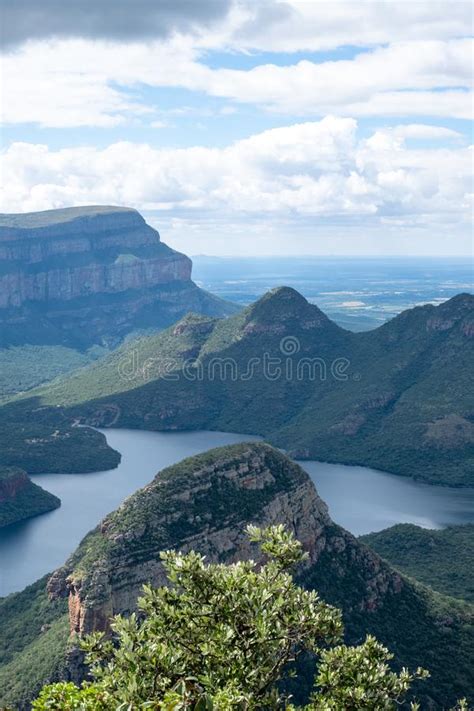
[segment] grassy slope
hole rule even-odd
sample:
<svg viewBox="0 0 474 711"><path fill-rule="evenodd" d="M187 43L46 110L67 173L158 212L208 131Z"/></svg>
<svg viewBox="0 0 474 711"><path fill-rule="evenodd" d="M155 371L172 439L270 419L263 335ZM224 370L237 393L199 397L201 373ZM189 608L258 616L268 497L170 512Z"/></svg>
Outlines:
<svg viewBox="0 0 474 711"><path fill-rule="evenodd" d="M473 563L474 559L474 524L450 527L442 530L427 530L411 524L399 524L388 529L361 537L362 540L397 569L442 593L474 603Z"/></svg>
<svg viewBox="0 0 474 711"><path fill-rule="evenodd" d="M97 398L97 393L111 395L135 389L152 381L167 373L171 366L181 367L185 360L196 357L219 320L190 313L177 324L161 332L128 341L108 355L87 367L67 377L63 377L52 383L36 389L32 395L46 405L67 404L71 406Z"/></svg>

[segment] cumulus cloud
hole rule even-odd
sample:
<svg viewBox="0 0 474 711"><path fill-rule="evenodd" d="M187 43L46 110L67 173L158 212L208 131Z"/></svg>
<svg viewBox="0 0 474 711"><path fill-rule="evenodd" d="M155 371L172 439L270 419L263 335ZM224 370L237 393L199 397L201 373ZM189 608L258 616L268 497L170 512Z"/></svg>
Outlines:
<svg viewBox="0 0 474 711"><path fill-rule="evenodd" d="M43 126L111 126L150 116L149 123L160 118L152 115L155 108L148 98L139 98L142 87L177 87L196 91L225 100L261 106L266 110L311 117L323 116L329 113L350 116L429 116L470 118L472 110L472 95L469 91L472 71L472 45L470 39L433 40L398 43L361 53L349 60L315 62L306 60L287 66L265 64L246 70L211 68L201 61L197 50L188 38L177 36L164 43L136 43L125 46L81 40L71 40L30 45L3 58L3 122L8 123L37 123Z"/></svg>
<svg viewBox="0 0 474 711"><path fill-rule="evenodd" d="M10 48L29 40L57 37L82 37L120 41L146 40L167 37L176 32L186 32L195 31L225 17L231 7L231 0L132 0L76 0L69 2L62 0L0 0L0 14L2 21L1 43L3 47Z"/></svg>
<svg viewBox="0 0 474 711"><path fill-rule="evenodd" d="M470 39L459 40L404 42L358 54L354 59L316 63L305 59L291 66L261 65L249 71L217 70L200 79L205 83L199 87L214 95L227 97L238 101L257 103L278 111L317 115L337 111L352 115L449 115L469 119L472 111L472 95L464 89L470 86L472 74L472 43Z"/></svg>
<svg viewBox="0 0 474 711"><path fill-rule="evenodd" d="M316 224L322 218L359 222L362 218L382 225L396 219L397 224L449 225L454 228L469 219L471 152L455 140L452 147L409 148L405 138L445 136L445 130L415 124L376 131L368 138L359 138L355 119L329 116L320 121L303 123L265 131L220 149L204 147L177 149L157 149L145 144L120 142L103 149L88 147L52 150L46 146L21 143L12 144L3 155L5 187L1 205L5 212L38 210L91 203L132 205L143 211L157 210L168 219L198 222L216 216L225 231L238 220L259 218L278 219L281 223Z"/></svg>
<svg viewBox="0 0 474 711"><path fill-rule="evenodd" d="M2 57L2 122L7 124L36 123L42 126L55 127L93 126L108 127L126 123L149 114L151 122L162 117L154 117L150 105L136 97L130 99L129 89L142 84L172 86L174 74L178 78L193 70L194 51L188 42L178 37L166 43L142 44L128 44L126 50L119 45L81 40L72 40L28 45L14 53Z"/></svg>

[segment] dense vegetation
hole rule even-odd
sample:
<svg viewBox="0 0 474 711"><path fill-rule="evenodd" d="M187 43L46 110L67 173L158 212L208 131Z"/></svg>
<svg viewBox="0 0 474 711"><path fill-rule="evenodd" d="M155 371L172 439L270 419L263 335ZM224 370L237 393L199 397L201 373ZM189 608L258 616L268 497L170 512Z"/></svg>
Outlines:
<svg viewBox="0 0 474 711"><path fill-rule="evenodd" d="M46 679L61 678L61 671L65 663L65 653L69 631L66 598L50 602L45 590L47 576L21 591L0 600L0 708L11 705L20 706L38 693Z"/></svg>
<svg viewBox="0 0 474 711"><path fill-rule="evenodd" d="M367 573L360 558L356 558L354 549L347 547L341 555L342 560L335 561L333 552L324 551L316 564L297 578L306 588L318 590L323 599L342 609L347 642L355 643L370 633L392 650L398 663L412 668L420 664L430 670L431 677L421 688L415 684L417 694L423 698L423 708L446 708L448 701L453 702L453 692L474 698L474 609L472 605L438 594L413 581L405 580L399 594L387 594L381 604L374 601L373 609L361 606L358 602L368 586ZM367 558L364 565L370 568L375 563ZM337 573L344 566L345 574Z"/></svg>
<svg viewBox="0 0 474 711"><path fill-rule="evenodd" d="M465 486L474 483L474 390L472 384L474 297L464 293L437 307L429 306L413 308L373 331L355 334L341 329L295 291L283 288L268 293L245 311L227 319L188 318L160 334L129 343L101 361L55 383L33 391L31 402L24 400L23 426L30 427L28 411L34 403L51 408L55 418L80 418L94 424L162 430L207 428L260 434L298 458L309 458L370 466L432 483ZM279 359L280 375L273 378L265 364L265 358ZM0 419L9 422L15 403L3 406ZM296 350L289 356L285 344ZM75 456L76 467L81 459Z"/></svg>
<svg viewBox="0 0 474 711"><path fill-rule="evenodd" d="M0 349L0 400L13 393L28 390L44 382L50 381L58 376L72 371L88 364L97 357L106 352L102 349L98 348L84 353L74 349L59 345L47 346L23 345Z"/></svg>
<svg viewBox="0 0 474 711"><path fill-rule="evenodd" d="M104 435L90 428L71 426L70 422L60 412L39 406L37 401L17 402L4 409L0 429L0 472L9 472L10 478L12 470L20 470L29 474L90 472L115 468L120 461L120 454L108 446ZM0 527L27 518L50 511L60 505L60 500L31 481L12 496L7 492L2 498L2 488L0 479Z"/></svg>
<svg viewBox="0 0 474 711"><path fill-rule="evenodd" d="M0 464L6 466L18 466L30 474L43 473L64 473L87 472L111 469L117 466L120 460L120 454L108 447L104 435L88 427L73 427L61 411L42 407L38 399L31 398L25 401L17 401L3 408L0 429Z"/></svg>
<svg viewBox="0 0 474 711"><path fill-rule="evenodd" d="M376 711L395 709L406 694L413 679L424 679L428 673L419 668L413 675L406 669L397 674L388 667L392 655L371 636L357 648L339 644L342 628L339 612L319 599L317 592L307 591L294 585L289 570L304 557L299 543L281 525L264 530L249 526L248 533L253 540L260 541L269 559L259 570L253 561L241 562L227 566L220 564L206 565L202 556L192 551L186 555L172 551L161 553L170 585L157 589L147 588L139 601L140 617L116 617L113 626L117 641L106 640L103 634L95 634L83 642L93 679L79 687L67 682L46 687L32 706L37 711L114 711L118 708L155 708L169 711L206 709L220 711L295 708L279 685L293 662L306 651L320 656L311 701L304 707L308 711L338 711L345 709Z"/></svg>
<svg viewBox="0 0 474 711"><path fill-rule="evenodd" d="M361 537L363 541L399 570L440 592L458 598L474 602L474 581L473 577L474 547L474 525L453 526L442 530L429 530L408 524L399 524L388 529Z"/></svg>
<svg viewBox="0 0 474 711"><path fill-rule="evenodd" d="M60 506L60 500L55 496L29 480L24 471L14 468L0 467L0 528L30 517L48 512Z"/></svg>

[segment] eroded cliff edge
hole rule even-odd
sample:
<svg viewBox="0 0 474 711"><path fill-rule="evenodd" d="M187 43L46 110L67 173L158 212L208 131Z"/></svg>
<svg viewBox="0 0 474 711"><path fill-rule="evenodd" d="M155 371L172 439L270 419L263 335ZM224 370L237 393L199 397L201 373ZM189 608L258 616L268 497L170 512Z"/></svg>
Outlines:
<svg viewBox="0 0 474 711"><path fill-rule="evenodd" d="M133 330L165 327L191 310L222 316L232 310L227 304L198 288L191 279L191 259L162 243L158 234L137 211L129 208L108 206L89 206L14 215L0 215L0 346L28 344L59 344L85 348L95 344L114 346Z"/></svg>
<svg viewBox="0 0 474 711"><path fill-rule="evenodd" d="M331 576L346 577L346 553L350 548L352 564L361 566L367 584L355 602L359 610L375 610L385 595L399 593L403 585L402 579L344 530L334 525L329 516L326 504L320 499L310 479L302 469L276 450L262 443L250 443L216 449L186 460L159 473L151 483L127 499L119 509L105 518L98 527L88 535L65 565L54 573L47 584L51 599L68 596L71 634L83 635L96 630L107 630L110 617L115 614L129 614L136 609L136 602L144 584L163 585L165 578L159 554L164 549L199 550L210 561L230 562L248 558L260 559L260 551L248 541L244 528L251 521L264 526L282 522L291 529L309 554L307 570L316 565L324 552L331 558Z"/></svg>

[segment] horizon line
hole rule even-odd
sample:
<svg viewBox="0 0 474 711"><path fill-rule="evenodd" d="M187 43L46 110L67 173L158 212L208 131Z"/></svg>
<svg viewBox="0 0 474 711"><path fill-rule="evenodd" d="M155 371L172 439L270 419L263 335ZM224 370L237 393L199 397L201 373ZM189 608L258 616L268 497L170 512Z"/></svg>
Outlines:
<svg viewBox="0 0 474 711"><path fill-rule="evenodd" d="M313 253L291 254L259 254L255 255L227 254L224 255L199 253L190 255L190 259L202 258L225 259L232 259L285 258L295 259L316 258L325 258L376 259L383 259L387 258L404 259L470 259L474 260L474 254L470 253L454 254L415 254L411 255L401 254L388 254L384 255L374 254L361 255L356 253L340 254L319 254Z"/></svg>

